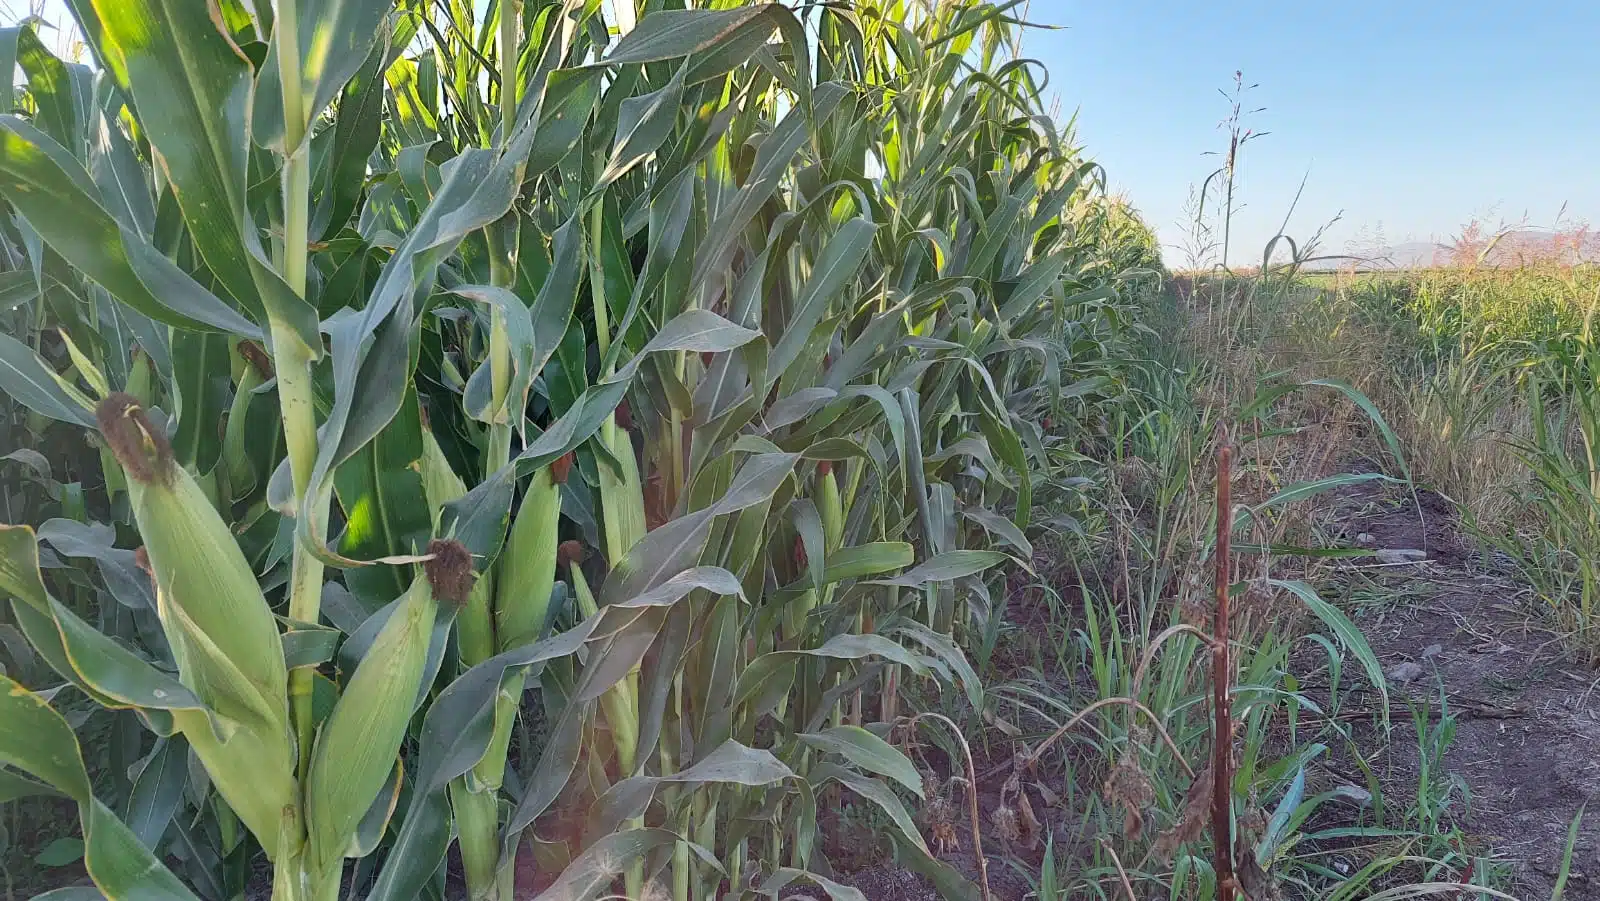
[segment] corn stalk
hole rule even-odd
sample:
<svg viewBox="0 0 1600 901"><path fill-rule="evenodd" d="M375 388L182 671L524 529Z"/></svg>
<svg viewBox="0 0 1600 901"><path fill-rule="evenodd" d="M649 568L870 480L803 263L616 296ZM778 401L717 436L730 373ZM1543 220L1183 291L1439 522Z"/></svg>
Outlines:
<svg viewBox="0 0 1600 901"><path fill-rule="evenodd" d="M710 9L547 0L395 8L384 0L214 4L206 10L152 0L71 0L97 67L52 68L28 27L6 32L30 81L18 115L0 116L0 185L8 289L35 280L35 326L57 316L67 361L7 337L0 388L60 429L86 429L103 448L107 560L145 549L149 602L121 644L56 595L73 587L40 570L34 530L0 527L0 585L23 632L55 675L197 754L215 791L189 818L172 809L144 842L85 786L75 739L38 696L16 686L7 704L50 737L37 747L0 737L0 758L79 801L92 876L105 892L232 898L254 853L271 860L275 899L332 899L345 881L375 900L441 896L451 842L457 841L474 901L526 896L520 875L543 868L549 899L662 889L677 898L776 896L792 884L833 885L817 872L819 796L877 808L900 857L956 898L979 890L929 851L906 805L923 791L916 769L885 737L906 684L942 683L981 711L984 693L961 645L991 625L1002 564L1029 565L1035 488L1055 475L1039 422L1113 393L1082 351L1115 325L1105 308L1136 274L1107 222L1100 175L1041 112L1036 63L1016 58L1012 5L868 0L852 8L735 2ZM234 868L166 865L169 843L193 840L188 822L211 824ZM97 103L73 103L74 78Z"/></svg>

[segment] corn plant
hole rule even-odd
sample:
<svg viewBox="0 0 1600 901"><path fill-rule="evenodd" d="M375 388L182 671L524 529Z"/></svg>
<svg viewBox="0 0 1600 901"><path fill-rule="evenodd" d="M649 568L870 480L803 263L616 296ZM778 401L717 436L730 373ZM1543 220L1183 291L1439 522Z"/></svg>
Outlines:
<svg viewBox="0 0 1600 901"><path fill-rule="evenodd" d="M352 879L372 898L441 897L449 845L456 842L472 899L510 899L533 870L551 899L661 890L675 897L775 896L797 883L848 894L818 867L818 809L846 794L883 811L902 858L956 898L987 892L929 853L906 805L923 783L895 742L904 680L956 687L974 712L985 698L959 643L991 615L996 566L1029 559L1033 491L1056 475L1039 422L1116 388L1093 370L1121 288L1141 278L1128 224L1107 214L1099 175L1042 114L1035 64L1016 55L1017 3L871 1L853 7L522 0L426 5L364 0L262 4L71 0L93 66L51 57L27 22L0 35L28 78L0 118L5 292L35 316L18 337L0 336L0 387L35 416L88 432L105 480L94 511L113 526L98 560L135 560L149 598L134 627L112 636L57 596L70 586L40 562L42 530L0 527L0 582L21 631L55 675L106 708L133 711L174 762L191 753L206 779L187 788L197 815L129 824L93 792L73 732L44 698L9 678L0 761L80 804L88 872L106 894L237 897L241 879L188 854L189 888L162 860L196 820L230 861L266 854L276 899L332 899ZM183 770L151 759L142 770L182 786Z"/></svg>

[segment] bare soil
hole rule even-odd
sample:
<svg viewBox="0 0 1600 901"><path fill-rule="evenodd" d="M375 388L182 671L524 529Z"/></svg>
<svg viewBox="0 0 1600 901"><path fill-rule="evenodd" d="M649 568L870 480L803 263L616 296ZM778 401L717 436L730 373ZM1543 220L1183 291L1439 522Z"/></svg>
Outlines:
<svg viewBox="0 0 1600 901"><path fill-rule="evenodd" d="M1391 732L1383 758L1386 792L1401 799L1414 795L1419 770L1418 747L1410 716L1412 705L1430 704L1437 711L1441 691L1456 722L1454 740L1444 759L1448 770L1467 785L1471 802L1460 824L1469 835L1486 843L1512 871L1515 895L1524 901L1551 899L1573 819L1600 791L1600 675L1572 661L1522 591L1490 554L1462 534L1452 506L1438 495L1387 491L1369 484L1348 489L1339 500L1348 538L1358 538L1380 549L1425 551L1427 558L1413 563L1378 563L1364 568L1396 592L1397 601L1355 617L1389 675ZM1600 900L1600 809L1585 818L1578 835L1564 898ZM1383 736L1369 730L1374 747L1383 747ZM1344 776L1359 786L1361 775L1348 771Z"/></svg>

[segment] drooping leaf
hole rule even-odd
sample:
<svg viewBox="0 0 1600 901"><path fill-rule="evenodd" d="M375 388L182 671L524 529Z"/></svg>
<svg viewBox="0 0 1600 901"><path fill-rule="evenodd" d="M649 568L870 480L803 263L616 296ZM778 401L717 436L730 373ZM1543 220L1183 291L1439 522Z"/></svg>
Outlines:
<svg viewBox="0 0 1600 901"><path fill-rule="evenodd" d="M92 407L79 394L76 398L63 387L60 379L33 350L10 336L0 332L0 389L16 401L40 414L56 420L93 428L95 424Z"/></svg>
<svg viewBox="0 0 1600 901"><path fill-rule="evenodd" d="M213 274L260 323L270 313L290 326L313 356L321 354L315 309L289 286L270 263L247 207L250 102L252 97L252 70L247 58L213 23L210 17L166 0L68 0L79 22L96 22L86 35L112 78L137 107L140 125L161 157L189 234Z"/></svg>
<svg viewBox="0 0 1600 901"><path fill-rule="evenodd" d="M834 727L822 733L803 734L798 737L802 742L825 751L838 754L854 765L875 774L891 778L919 797L923 797L923 781L920 773L905 754L876 735L858 726L843 725Z"/></svg>
<svg viewBox="0 0 1600 901"><path fill-rule="evenodd" d="M20 769L57 788L78 802L83 827L85 867L99 888L114 897L178 899L182 901L198 901L111 810L93 796L78 744L69 724L41 698L4 676L0 676L0 718L8 727L0 732L0 762Z"/></svg>
<svg viewBox="0 0 1600 901"><path fill-rule="evenodd" d="M975 550L952 550L938 555L897 577L886 579L873 580L873 584L893 585L914 588L930 583L950 581L984 571L1009 559L1005 554L997 551Z"/></svg>
<svg viewBox="0 0 1600 901"><path fill-rule="evenodd" d="M98 190L88 173L63 148L27 122L13 116L0 116L0 194L22 211L52 249L134 309L160 321L190 329L222 330L247 337L260 337L260 329L203 287L137 235L124 229L97 201Z"/></svg>
<svg viewBox="0 0 1600 901"><path fill-rule="evenodd" d="M385 19L394 7L394 0L302 0L297 5L299 72L290 81L299 86L301 113L307 124L316 120L368 60L377 41L386 36ZM265 60L256 76L252 125L254 141L279 151L295 149L284 147L283 74L275 34Z"/></svg>

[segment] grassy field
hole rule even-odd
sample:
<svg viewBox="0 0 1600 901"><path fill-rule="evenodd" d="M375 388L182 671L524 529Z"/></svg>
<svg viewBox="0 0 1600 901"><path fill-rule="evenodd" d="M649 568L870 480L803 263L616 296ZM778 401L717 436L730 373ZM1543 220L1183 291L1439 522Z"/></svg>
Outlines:
<svg viewBox="0 0 1600 901"><path fill-rule="evenodd" d="M1468 710L1447 730L1417 731L1415 751L1367 735L1355 745L1413 776L1441 737L1450 747L1439 751L1432 772L1459 789L1444 820L1484 856L1471 872L1496 875L1493 885L1527 899L1561 895L1574 847L1581 855L1597 841L1593 826L1582 823L1582 788L1551 796L1547 786L1585 780L1564 761L1592 744L1594 731L1581 713L1597 652L1595 563L1600 537L1594 413L1600 392L1592 315L1600 298L1600 270L1538 261L1513 267L1457 266L1414 271L1178 277L1176 293L1201 322L1222 321L1222 329L1191 328L1188 341L1241 385L1312 379L1350 386L1382 412L1391 433L1359 429L1318 437L1306 453L1347 473L1374 471L1402 474L1384 451L1390 441L1404 452L1411 488L1388 496L1347 490L1312 513L1326 542L1357 555L1376 547L1413 554L1421 563L1325 559L1320 584L1348 610L1387 666L1416 664L1437 705L1465 698ZM1284 412L1296 431L1347 418L1304 405ZM1501 715L1538 718L1511 729ZM1427 789L1409 792L1426 809Z"/></svg>
<svg viewBox="0 0 1600 901"><path fill-rule="evenodd" d="M1591 657L1600 651L1594 558L1599 546L1597 491L1600 386L1594 314L1600 303L1600 267L1534 263L1510 268L1464 266L1407 272L1309 276L1274 294L1287 311L1277 322L1296 341L1321 343L1326 350L1312 358L1329 374L1351 379L1381 403L1413 452L1419 481L1457 502L1477 536L1511 558L1570 643Z"/></svg>

